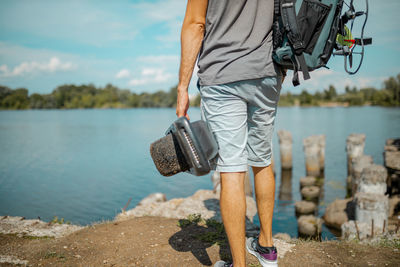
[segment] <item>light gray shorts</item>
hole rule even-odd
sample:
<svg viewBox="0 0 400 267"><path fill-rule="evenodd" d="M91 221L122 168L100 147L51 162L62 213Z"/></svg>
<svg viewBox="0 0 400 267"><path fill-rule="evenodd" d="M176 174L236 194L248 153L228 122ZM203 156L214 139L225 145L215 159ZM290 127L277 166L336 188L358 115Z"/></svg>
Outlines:
<svg viewBox="0 0 400 267"><path fill-rule="evenodd" d="M201 98L201 111L202 119L206 121L210 129L213 133L217 141L219 148L219 154L216 160L216 170L220 172L240 172L247 171L248 166L265 167L271 165L271 149L274 124L281 87L281 78L279 77L269 77L258 79L247 80L219 85L199 86Z"/></svg>

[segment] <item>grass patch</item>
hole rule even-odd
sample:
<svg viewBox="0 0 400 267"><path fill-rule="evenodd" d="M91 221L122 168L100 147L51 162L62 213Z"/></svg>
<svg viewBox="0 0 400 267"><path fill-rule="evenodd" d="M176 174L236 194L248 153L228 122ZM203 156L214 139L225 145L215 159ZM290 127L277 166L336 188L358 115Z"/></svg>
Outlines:
<svg viewBox="0 0 400 267"><path fill-rule="evenodd" d="M212 219L208 219L205 223L206 227L210 230L206 232L206 233L195 236L195 238L201 241L214 244L220 245L226 245L227 243L226 235L224 227L222 223Z"/></svg>
<svg viewBox="0 0 400 267"><path fill-rule="evenodd" d="M400 249L400 239L394 239L390 240L386 238L382 238L379 243L378 245L381 247L395 248Z"/></svg>
<svg viewBox="0 0 400 267"><path fill-rule="evenodd" d="M21 238L31 240L37 240L50 239L54 239L54 237L48 236L32 236L24 234L18 233L14 233L4 234L0 233L0 237L5 236L13 237L17 238Z"/></svg>
<svg viewBox="0 0 400 267"><path fill-rule="evenodd" d="M70 221L66 221L65 223L64 218L57 219L59 218L56 216L54 216L53 220L49 223L56 224L71 224L71 223Z"/></svg>
<svg viewBox="0 0 400 267"><path fill-rule="evenodd" d="M46 253L43 258L48 259L54 258L64 261L66 260L66 256L64 254L55 252L56 251L50 251L46 252Z"/></svg>
<svg viewBox="0 0 400 267"><path fill-rule="evenodd" d="M34 240L52 239L54 239L54 237L46 236L35 236L23 235L22 237L23 239Z"/></svg>
<svg viewBox="0 0 400 267"><path fill-rule="evenodd" d="M203 227L207 229L205 232L192 236L196 239L203 242L212 244L216 244L220 246L226 246L228 243L223 223L213 219L206 219L202 218L200 214L190 214L187 219L182 219L178 221L178 227L184 228L190 226L194 226Z"/></svg>
<svg viewBox="0 0 400 267"><path fill-rule="evenodd" d="M201 219L201 214L191 214L186 218L188 219L180 219L177 224L179 227L183 228L187 227L191 225L197 225L199 224L204 225L205 223L205 221L202 217Z"/></svg>

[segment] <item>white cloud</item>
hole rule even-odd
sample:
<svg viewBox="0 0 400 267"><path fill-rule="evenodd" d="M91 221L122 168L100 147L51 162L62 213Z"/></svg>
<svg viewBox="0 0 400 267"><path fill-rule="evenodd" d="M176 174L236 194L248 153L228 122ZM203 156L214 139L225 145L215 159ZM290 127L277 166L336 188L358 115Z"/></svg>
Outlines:
<svg viewBox="0 0 400 267"><path fill-rule="evenodd" d="M74 69L77 67L73 63L69 62L61 62L58 57L53 57L47 62L39 62L35 61L23 62L13 68L12 70L5 64L0 67L0 75L4 77L9 77L22 76L28 74L41 72L45 72L52 73L60 71L69 71Z"/></svg>
<svg viewBox="0 0 400 267"><path fill-rule="evenodd" d="M378 84L383 84L383 81L389 77L359 77L357 80L357 86L360 88L365 88L371 86L373 87L377 85Z"/></svg>
<svg viewBox="0 0 400 267"><path fill-rule="evenodd" d="M130 76L130 71L127 69L123 69L121 70L116 74L116 78L118 79L129 78Z"/></svg>
<svg viewBox="0 0 400 267"><path fill-rule="evenodd" d="M143 85L148 84L148 81L145 79L133 79L129 81L129 85L134 86Z"/></svg>
<svg viewBox="0 0 400 267"><path fill-rule="evenodd" d="M345 86L361 88L371 87L380 88L382 83L385 78L381 76L350 75L345 72L340 70L336 71L329 69L321 68L310 73L311 79L306 81L302 80L302 72L299 73L300 81L300 86L296 87L293 87L292 82L293 72L289 71L287 76L283 85L284 90L288 90L297 93L301 92L304 89L310 92L321 91L328 88L332 84L338 92L344 92Z"/></svg>
<svg viewBox="0 0 400 267"><path fill-rule="evenodd" d="M4 64L0 66L0 72L8 72L9 71L7 65Z"/></svg>
<svg viewBox="0 0 400 267"><path fill-rule="evenodd" d="M157 72L160 73L164 70L158 69L146 68L144 69L143 69L141 74L143 75L141 76L150 76L155 75Z"/></svg>
<svg viewBox="0 0 400 267"><path fill-rule="evenodd" d="M145 85L150 84L154 84L163 83L168 81L174 76L170 73L167 73L165 69L161 68L143 68L141 72L140 77L131 79L128 84L131 86Z"/></svg>
<svg viewBox="0 0 400 267"><path fill-rule="evenodd" d="M118 73L116 77L119 78L123 77L130 79L128 85L133 87L141 85L163 84L166 87L171 86L171 83L175 83L178 77L178 73L179 61L180 57L176 55L151 55L147 56L141 56L136 59L138 69L134 70L123 69Z"/></svg>

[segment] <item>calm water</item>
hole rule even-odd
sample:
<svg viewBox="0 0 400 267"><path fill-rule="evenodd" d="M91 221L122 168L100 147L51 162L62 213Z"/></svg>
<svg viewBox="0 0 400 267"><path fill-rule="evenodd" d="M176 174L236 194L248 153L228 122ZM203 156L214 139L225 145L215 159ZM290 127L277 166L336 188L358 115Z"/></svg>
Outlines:
<svg viewBox="0 0 400 267"><path fill-rule="evenodd" d="M0 111L0 215L24 216L28 218L35 218L39 216L44 220L50 220L55 216L82 225L113 218L132 196L132 201L129 208L133 207L144 197L153 192L164 192L168 198L189 196L199 189L211 189L212 185L209 176L197 177L182 173L170 178L162 177L155 168L149 154L149 144L160 137L175 118L175 111L171 109L132 109L128 110L62 110L40 111ZM327 138L324 195L319 212L322 216L326 204L345 195L346 166L345 141L349 134L355 132L367 134L365 153L373 156L375 162L381 164L384 143L387 138L400 137L400 109L372 107L348 108L279 108L276 129L286 129L293 133L293 154L294 168L291 177L285 179L283 190L280 194L281 177L279 162L279 149L276 135L274 142L274 150L277 174L276 200L273 232L286 232L293 236L297 236L297 226L294 214L294 202L301 199L299 191L299 180L305 173L302 145L302 139L313 134L325 134ZM193 107L189 113L193 121L199 119L199 110ZM324 228L323 236L331 238L332 234Z"/></svg>

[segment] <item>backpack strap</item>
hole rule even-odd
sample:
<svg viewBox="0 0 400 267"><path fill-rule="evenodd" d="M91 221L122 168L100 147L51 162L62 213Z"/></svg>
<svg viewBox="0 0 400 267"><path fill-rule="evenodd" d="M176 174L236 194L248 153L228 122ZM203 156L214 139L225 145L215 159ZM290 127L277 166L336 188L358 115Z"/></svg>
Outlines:
<svg viewBox="0 0 400 267"><path fill-rule="evenodd" d="M299 80L298 69L299 71L298 66L298 64L297 64L295 56L292 56L290 59L291 63L292 61L293 69L293 75L292 82L293 86L298 86L300 84Z"/></svg>
<svg viewBox="0 0 400 267"><path fill-rule="evenodd" d="M280 0L274 0L274 15L275 17L273 18L277 19L277 17L280 13Z"/></svg>
<svg viewBox="0 0 400 267"><path fill-rule="evenodd" d="M305 47L301 36L299 32L296 15L295 6L295 0L280 0L282 4L280 5L280 9L283 26L287 34L288 39L294 52L295 58L296 58L296 62L300 68L303 73L304 80L310 79L309 73L304 56L303 52ZM298 76L298 70L296 67L293 82L294 86L298 85L298 78L297 78L295 82L295 77L299 77Z"/></svg>

